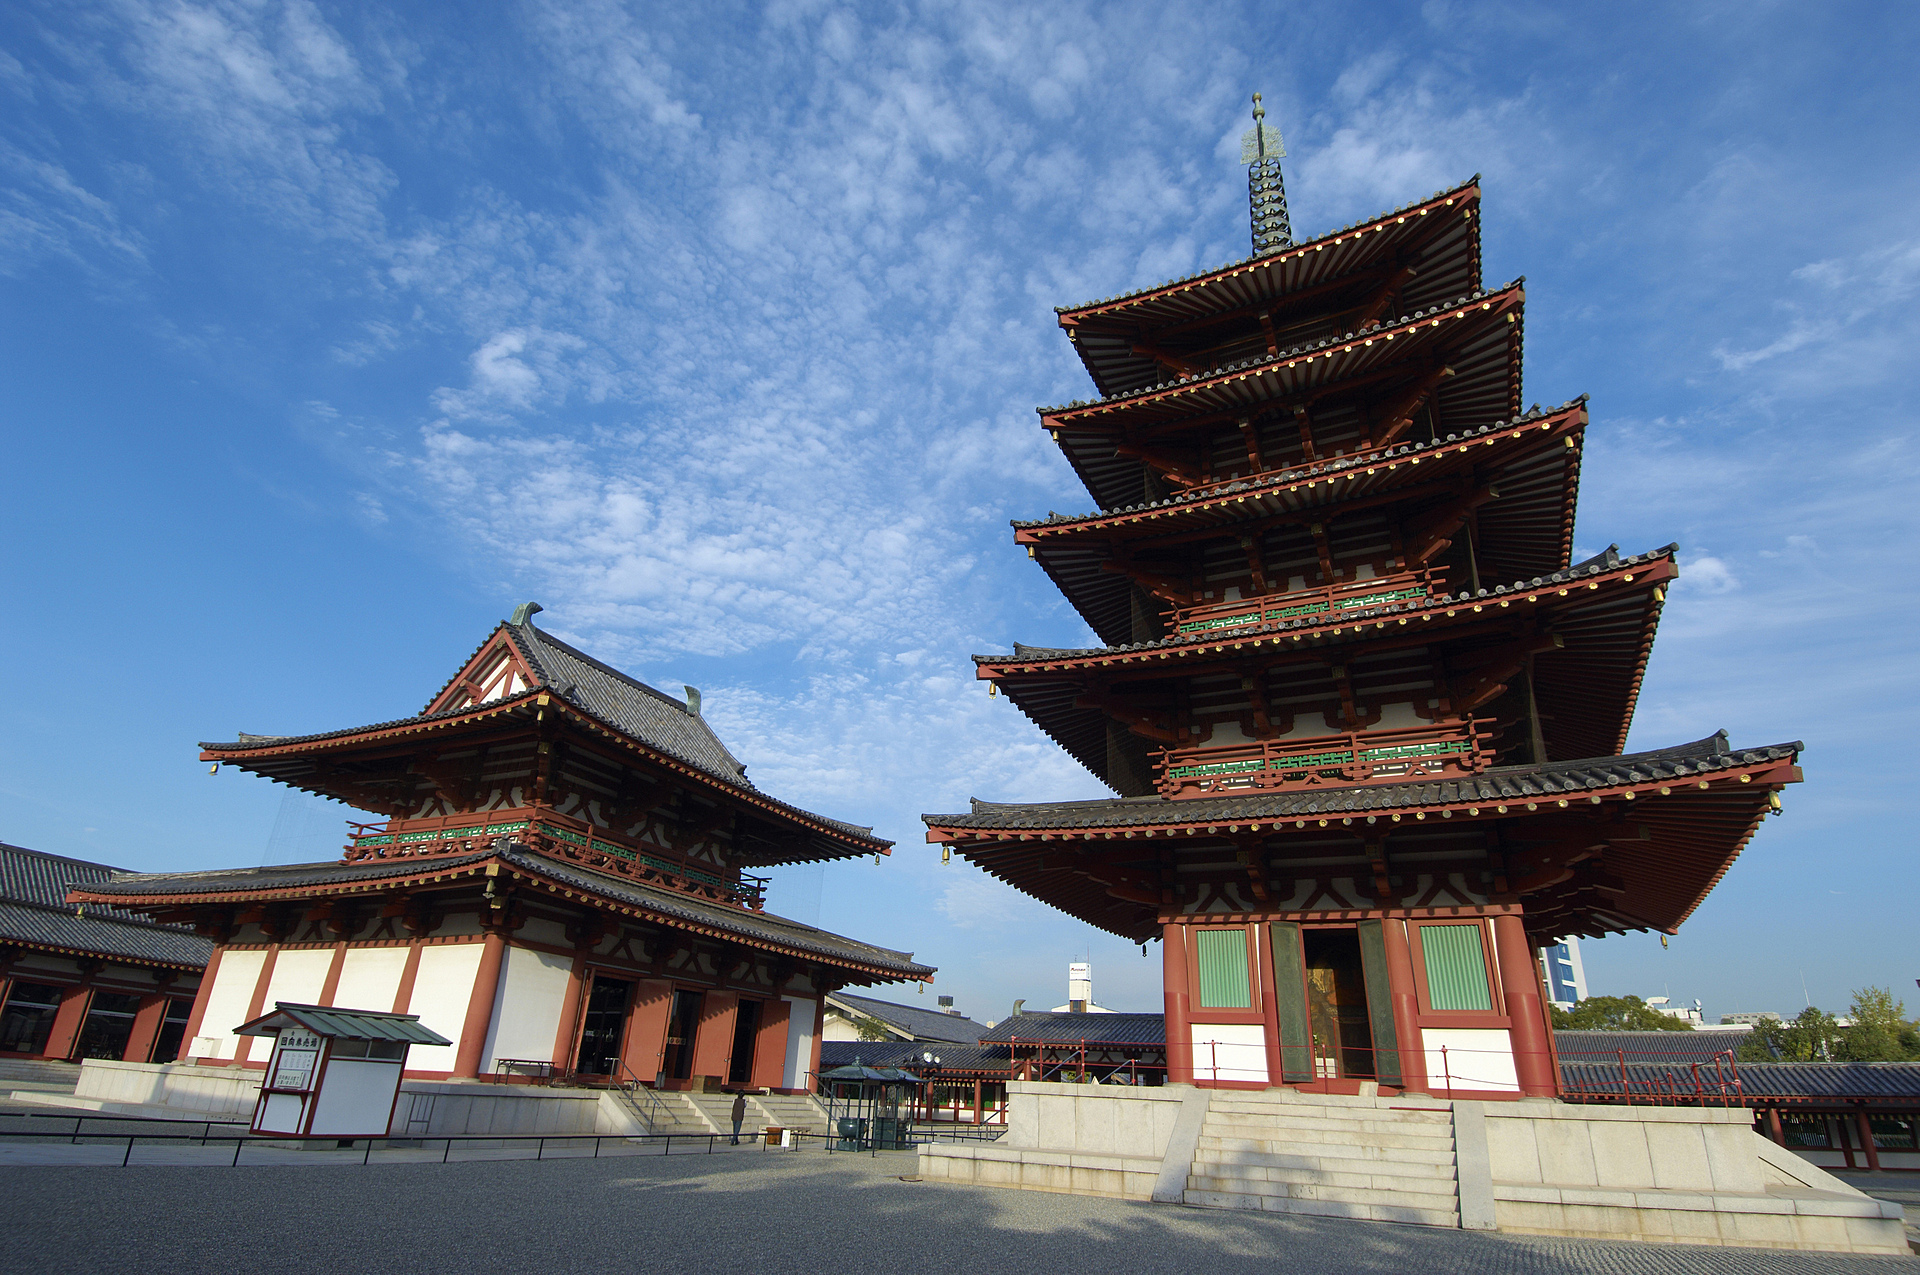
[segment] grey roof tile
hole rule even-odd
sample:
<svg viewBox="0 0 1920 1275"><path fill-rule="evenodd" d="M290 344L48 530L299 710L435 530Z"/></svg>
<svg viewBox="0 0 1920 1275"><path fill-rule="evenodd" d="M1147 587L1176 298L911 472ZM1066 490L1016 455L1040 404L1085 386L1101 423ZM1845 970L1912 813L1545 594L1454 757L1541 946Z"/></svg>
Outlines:
<svg viewBox="0 0 1920 1275"><path fill-rule="evenodd" d="M1407 809L1430 805L1501 801L1501 786L1525 779L1546 795L1702 774L1795 757L1804 747L1798 741L1750 749L1731 749L1724 731L1693 743L1626 756L1494 768L1464 780L1432 784L1382 784L1283 792L1259 792L1173 800L1157 795L1075 801L1013 804L973 800L970 813L924 814L922 820L933 827L1014 831L1052 828L1113 827L1277 819Z"/></svg>
<svg viewBox="0 0 1920 1275"><path fill-rule="evenodd" d="M203 968L211 957L212 943L182 927L158 924L134 912L95 903L80 909L67 902L69 886L102 884L121 871L108 866L0 843L0 943L12 941L66 951L191 968Z"/></svg>
<svg viewBox="0 0 1920 1275"><path fill-rule="evenodd" d="M860 1012L888 1023L912 1035L915 1040L975 1043L987 1028L971 1019L937 1010L851 995L843 992L834 994L834 999L845 1002Z"/></svg>

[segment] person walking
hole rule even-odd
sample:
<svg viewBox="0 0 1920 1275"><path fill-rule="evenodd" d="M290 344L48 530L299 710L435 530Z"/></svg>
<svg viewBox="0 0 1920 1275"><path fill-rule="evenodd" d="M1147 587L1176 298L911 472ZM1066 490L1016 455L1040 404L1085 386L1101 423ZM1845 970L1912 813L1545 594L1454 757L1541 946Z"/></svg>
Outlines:
<svg viewBox="0 0 1920 1275"><path fill-rule="evenodd" d="M731 1111L733 1131L730 1145L738 1145L740 1132L746 1109L745 1095L741 1093L736 1095Z"/></svg>

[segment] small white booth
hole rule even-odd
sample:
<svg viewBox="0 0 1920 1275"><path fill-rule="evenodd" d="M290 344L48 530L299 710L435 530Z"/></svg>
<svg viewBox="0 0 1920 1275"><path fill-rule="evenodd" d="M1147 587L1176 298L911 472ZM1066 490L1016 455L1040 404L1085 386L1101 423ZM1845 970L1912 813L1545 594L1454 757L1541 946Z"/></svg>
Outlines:
<svg viewBox="0 0 1920 1275"><path fill-rule="evenodd" d="M446 1045L453 1042L420 1024L417 1015L279 1003L272 1012L234 1029L235 1034L276 1038L250 1128L255 1133L297 1137L356 1138L388 1136L408 1051L411 1044Z"/></svg>

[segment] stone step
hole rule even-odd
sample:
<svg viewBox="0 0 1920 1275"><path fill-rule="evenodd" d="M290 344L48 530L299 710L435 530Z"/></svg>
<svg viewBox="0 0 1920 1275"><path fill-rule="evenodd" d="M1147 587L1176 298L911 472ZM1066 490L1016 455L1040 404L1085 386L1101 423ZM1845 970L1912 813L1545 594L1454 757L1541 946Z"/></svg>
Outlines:
<svg viewBox="0 0 1920 1275"><path fill-rule="evenodd" d="M63 1086L69 1093L77 1082L81 1070L78 1064L63 1061L23 1059L0 1059L0 1082L11 1084L26 1084L38 1088Z"/></svg>
<svg viewBox="0 0 1920 1275"><path fill-rule="evenodd" d="M1305 1214L1456 1228L1460 1225L1456 1209L1431 1209L1395 1204L1388 1201L1344 1201L1278 1196L1262 1196L1243 1193L1187 1190L1184 1201L1192 1206Z"/></svg>
<svg viewBox="0 0 1920 1275"><path fill-rule="evenodd" d="M1321 1187L1374 1192L1385 1197L1404 1197L1423 1206L1453 1207L1458 1192L1454 1176L1430 1177L1338 1169L1328 1166L1262 1168L1254 1166L1194 1163L1189 1176L1189 1189L1221 1190L1262 1194L1303 1195L1303 1191L1294 1188Z"/></svg>
<svg viewBox="0 0 1920 1275"><path fill-rule="evenodd" d="M1330 1148L1336 1150L1366 1146L1411 1152L1453 1152L1453 1130L1445 1138L1382 1129L1266 1129L1209 1119L1200 1129L1200 1146L1230 1146L1239 1150L1289 1150L1293 1148Z"/></svg>
<svg viewBox="0 0 1920 1275"><path fill-rule="evenodd" d="M1362 1113L1376 1111L1415 1116L1434 1112L1445 1114L1451 1110L1447 1101L1410 1095L1387 1098L1369 1098L1347 1095L1318 1094L1283 1089L1267 1091L1218 1091L1212 1109L1247 1110L1314 1110Z"/></svg>
<svg viewBox="0 0 1920 1275"><path fill-rule="evenodd" d="M1352 1110L1311 1108L1288 1104L1259 1110L1245 1111L1224 1110L1210 1105L1209 1118L1244 1124L1372 1128L1376 1127L1415 1130L1451 1130L1451 1113L1400 1113L1387 1110Z"/></svg>
<svg viewBox="0 0 1920 1275"><path fill-rule="evenodd" d="M1338 1156L1302 1153L1214 1150L1202 1148L1193 1161L1194 1171L1225 1172L1242 1171L1244 1176L1257 1177L1266 1171L1310 1171L1315 1170L1372 1176L1382 1176L1412 1179L1455 1181L1455 1158L1412 1160L1389 1156Z"/></svg>

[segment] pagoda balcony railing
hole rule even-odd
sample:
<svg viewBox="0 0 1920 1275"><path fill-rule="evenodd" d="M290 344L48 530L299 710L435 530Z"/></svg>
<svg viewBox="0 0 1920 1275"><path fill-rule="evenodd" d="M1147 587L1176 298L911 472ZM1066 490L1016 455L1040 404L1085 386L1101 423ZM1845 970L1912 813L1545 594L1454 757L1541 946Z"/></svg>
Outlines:
<svg viewBox="0 0 1920 1275"><path fill-rule="evenodd" d="M737 881L684 861L683 857L598 828L586 821L548 809L524 807L377 823L351 823L344 861L438 856L483 850L504 835L536 851L660 887L743 908L763 910L767 878L741 873Z"/></svg>
<svg viewBox="0 0 1920 1275"><path fill-rule="evenodd" d="M1444 572L1432 568L1356 581L1350 581L1261 597L1215 602L1174 610L1171 629L1176 636L1229 631L1268 622L1320 616L1332 618L1344 612L1430 599L1445 589Z"/></svg>
<svg viewBox="0 0 1920 1275"><path fill-rule="evenodd" d="M1459 778L1482 771L1494 758L1486 743L1492 725L1470 718L1416 728L1351 732L1315 737L1163 750L1158 757L1158 790L1168 798L1188 798L1229 793L1290 791L1373 782L1417 782Z"/></svg>

